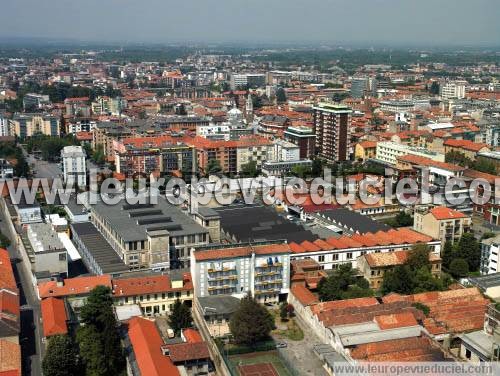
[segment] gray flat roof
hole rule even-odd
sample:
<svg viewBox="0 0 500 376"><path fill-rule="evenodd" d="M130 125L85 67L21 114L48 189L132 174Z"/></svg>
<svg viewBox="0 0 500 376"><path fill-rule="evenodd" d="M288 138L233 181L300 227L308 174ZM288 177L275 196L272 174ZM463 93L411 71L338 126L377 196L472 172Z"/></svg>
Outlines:
<svg viewBox="0 0 500 376"><path fill-rule="evenodd" d="M104 218L108 224L125 242L146 240L148 231L166 230L172 236L178 236L208 233L208 230L201 226L176 206L171 204L164 197L158 197L156 204L144 204L128 205L124 199L117 205L108 205L102 202L99 202L92 206L91 210Z"/></svg>
<svg viewBox="0 0 500 376"><path fill-rule="evenodd" d="M228 315L234 313L238 308L240 303L239 299L235 297L222 295L222 296L199 297L198 301L202 309L207 308L204 314L208 316L215 315Z"/></svg>
<svg viewBox="0 0 500 376"><path fill-rule="evenodd" d="M71 224L72 230L81 240L84 245L95 261L99 266L104 274L118 272L128 271L129 267L124 263L106 240L93 224L89 222L82 223L75 223Z"/></svg>
<svg viewBox="0 0 500 376"><path fill-rule="evenodd" d="M333 223L362 234L370 232L373 233L380 231L386 231L391 228L387 225L376 221L366 216L345 208L337 208L323 211L316 214L321 216L327 219Z"/></svg>
<svg viewBox="0 0 500 376"><path fill-rule="evenodd" d="M500 286L500 273L493 273L495 274L491 274L477 277L470 277L468 278L469 282L483 290L483 291L489 288L493 287Z"/></svg>
<svg viewBox="0 0 500 376"><path fill-rule="evenodd" d="M470 345L467 347L472 347L483 354L486 357L491 357L492 353L492 349L494 344L494 337L486 334L482 329L478 331L472 332L460 335L460 337L464 343Z"/></svg>

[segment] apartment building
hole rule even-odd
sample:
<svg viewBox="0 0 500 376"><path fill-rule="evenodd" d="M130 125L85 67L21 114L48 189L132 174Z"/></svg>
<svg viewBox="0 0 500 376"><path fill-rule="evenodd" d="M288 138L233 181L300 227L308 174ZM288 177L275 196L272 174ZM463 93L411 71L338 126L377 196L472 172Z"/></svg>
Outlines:
<svg viewBox="0 0 500 376"><path fill-rule="evenodd" d="M500 259L499 255L500 253L500 234L495 236L481 241L481 263L480 270L482 275L493 274L500 272L500 267L499 263Z"/></svg>
<svg viewBox="0 0 500 376"><path fill-rule="evenodd" d="M250 293L260 302L273 302L284 301L289 289L290 267L290 248L287 243L279 242L257 242L253 243L220 245L210 247L198 248L191 253L191 273L193 277L194 289L196 297L202 297L218 295L230 295L240 298Z"/></svg>
<svg viewBox="0 0 500 376"><path fill-rule="evenodd" d="M86 187L87 183L86 158L86 154L82 146L65 146L61 151L61 156L63 167L63 173L64 181L68 184L75 185L83 190Z"/></svg>
<svg viewBox="0 0 500 376"><path fill-rule="evenodd" d="M288 127L284 132L284 139L298 146L299 148L299 155L300 159L309 159L315 157L315 142L316 136L312 128L306 127Z"/></svg>
<svg viewBox="0 0 500 376"><path fill-rule="evenodd" d="M252 136L250 137L242 137L238 140L230 141L220 141L208 140L201 137L196 137L192 139L186 139L186 143L193 146L197 149L198 159L198 167L202 172L206 172L209 160L218 160L223 172L236 174L241 171L243 165L252 161L256 162L258 168L261 168L263 162L267 160L271 146L271 141L259 136Z"/></svg>
<svg viewBox="0 0 500 376"><path fill-rule="evenodd" d="M358 160L364 161L368 159L375 158L376 156L377 142L375 141L364 141L357 143L355 146L355 159Z"/></svg>
<svg viewBox="0 0 500 376"><path fill-rule="evenodd" d="M453 243L457 242L464 233L470 232L472 222L471 217L466 215L463 213L444 206L437 206L430 209L426 207L420 208L416 208L414 216L414 230L429 236L435 239L439 239L443 245L447 240Z"/></svg>
<svg viewBox="0 0 500 376"><path fill-rule="evenodd" d="M277 139L272 142L272 145L269 151L268 161L272 162L289 161L296 161L300 160L300 148L296 145L290 142L286 141L282 139Z"/></svg>
<svg viewBox="0 0 500 376"><path fill-rule="evenodd" d="M91 117L91 107L88 103L89 101L89 97L81 97L77 98L66 98L64 101L66 115L72 116L76 116Z"/></svg>
<svg viewBox="0 0 500 376"><path fill-rule="evenodd" d="M55 116L47 114L34 114L24 113L22 114L15 114L10 121L10 130L11 134L23 139L27 137L30 137L36 134L43 134L49 136L60 136L60 119Z"/></svg>
<svg viewBox="0 0 500 376"><path fill-rule="evenodd" d="M95 150L100 147L103 149L107 161L115 162L115 154L113 141L132 136L132 131L128 128L118 124L110 122L101 122L96 124L96 125L92 132L93 137L92 144L92 148Z"/></svg>
<svg viewBox="0 0 500 376"><path fill-rule="evenodd" d="M376 253L366 254L358 257L356 264L358 269L363 277L369 282L370 288L374 289L378 289L381 287L385 273L394 269L394 267L405 264L408 258L410 251L394 251L396 252ZM439 276L441 272L441 259L439 255L429 253L429 260L431 267L431 273L436 276Z"/></svg>
<svg viewBox="0 0 500 376"><path fill-rule="evenodd" d="M262 73L263 74L257 73L245 73L243 74L232 74L230 78L230 86L232 90L241 89L255 88L264 87L266 83L266 74Z"/></svg>
<svg viewBox="0 0 500 376"><path fill-rule="evenodd" d="M42 108L47 105L51 104L49 97L49 95L45 95L34 93L27 93L23 98L23 109L26 111L34 111Z"/></svg>
<svg viewBox="0 0 500 376"><path fill-rule="evenodd" d="M149 317L163 315L167 315L171 312L173 305L177 299L189 306L192 306L193 292L193 286L190 273L185 273L178 275L148 275L137 277L130 277L116 278L112 279L112 291L114 304L117 306L138 305L143 315Z"/></svg>
<svg viewBox="0 0 500 376"><path fill-rule="evenodd" d="M127 138L120 140L114 140L113 145L115 152L115 161L116 171L123 174L128 177L138 174L143 174L148 175L152 173L158 176L163 175L177 175L180 173L187 176L193 175L197 170L196 152L195 148L184 143L182 139L166 135L155 137L139 137Z"/></svg>
<svg viewBox="0 0 500 376"><path fill-rule="evenodd" d="M14 169L12 165L8 160L1 158L0 159L0 180L13 178L14 174Z"/></svg>
<svg viewBox="0 0 500 376"><path fill-rule="evenodd" d="M10 135L9 121L6 115L2 113L0 113L0 137L5 137Z"/></svg>
<svg viewBox="0 0 500 376"><path fill-rule="evenodd" d="M375 158L380 161L386 164L393 166L397 165L397 158L401 156L410 155L421 157L428 158L434 161L441 162L445 162L445 155L440 153L434 152L428 150L423 148L413 147L403 144L396 143L396 142L389 141L387 142L378 142L376 146Z"/></svg>
<svg viewBox="0 0 500 376"><path fill-rule="evenodd" d="M461 140L449 139L443 142L445 149L445 153L455 152L460 153L471 160L475 160L478 153L490 152L490 148L487 144L477 143L467 140Z"/></svg>
<svg viewBox="0 0 500 376"><path fill-rule="evenodd" d="M180 208L171 204L163 197L157 197L157 203L139 204L129 204L123 199L115 205L107 205L102 202L97 203L91 207L91 221L111 245L122 261L132 269L150 268L155 269L168 269L172 266L189 266L191 248L207 245L209 241L209 231L182 212Z"/></svg>
<svg viewBox="0 0 500 376"><path fill-rule="evenodd" d="M351 147L350 135L351 119L352 109L343 105L337 105L326 103L321 103L313 108L314 112L313 116L314 122L313 130L316 135L316 139L315 148L317 155L330 161L345 161L349 159L352 152Z"/></svg>
<svg viewBox="0 0 500 376"><path fill-rule="evenodd" d="M462 80L458 80L456 81L449 81L440 83L440 94L442 99L461 99L465 98L467 82Z"/></svg>
<svg viewBox="0 0 500 376"><path fill-rule="evenodd" d="M91 103L92 114L97 115L120 115L123 110L128 106L126 100L120 97L115 98L111 98L106 96L101 96Z"/></svg>

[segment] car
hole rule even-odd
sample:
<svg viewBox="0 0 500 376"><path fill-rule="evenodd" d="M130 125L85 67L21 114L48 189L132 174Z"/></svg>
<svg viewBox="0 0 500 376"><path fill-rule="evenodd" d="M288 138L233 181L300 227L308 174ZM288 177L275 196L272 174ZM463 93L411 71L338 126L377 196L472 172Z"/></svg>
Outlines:
<svg viewBox="0 0 500 376"><path fill-rule="evenodd" d="M277 348L287 348L287 343L285 342L277 342L275 346Z"/></svg>

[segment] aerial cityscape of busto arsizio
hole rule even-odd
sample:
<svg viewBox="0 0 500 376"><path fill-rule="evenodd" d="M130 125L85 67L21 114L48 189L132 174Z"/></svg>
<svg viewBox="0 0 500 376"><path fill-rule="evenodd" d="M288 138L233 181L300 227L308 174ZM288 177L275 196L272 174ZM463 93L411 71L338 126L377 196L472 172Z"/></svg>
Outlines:
<svg viewBox="0 0 500 376"><path fill-rule="evenodd" d="M500 2L493 0L253 0L80 0L19 0L0 3L0 376L327 376L500 375Z"/></svg>

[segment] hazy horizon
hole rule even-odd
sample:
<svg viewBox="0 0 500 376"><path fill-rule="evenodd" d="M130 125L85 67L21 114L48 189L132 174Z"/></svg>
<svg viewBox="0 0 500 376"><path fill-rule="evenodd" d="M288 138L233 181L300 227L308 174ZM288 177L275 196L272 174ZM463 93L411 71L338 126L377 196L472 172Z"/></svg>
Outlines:
<svg viewBox="0 0 500 376"><path fill-rule="evenodd" d="M79 41L85 42L145 44L152 43L200 43L295 44L315 43L375 46L389 45L400 46L498 46L500 42L500 24L497 19L500 12L500 2L493 0L417 0L310 0L306 2L295 0L256 0L252 1L234 0L184 0L180 2L165 0L89 0L74 2L67 0L50 0L50 6L45 2L37 0L15 0L1 5L0 20L0 39L33 38Z"/></svg>

